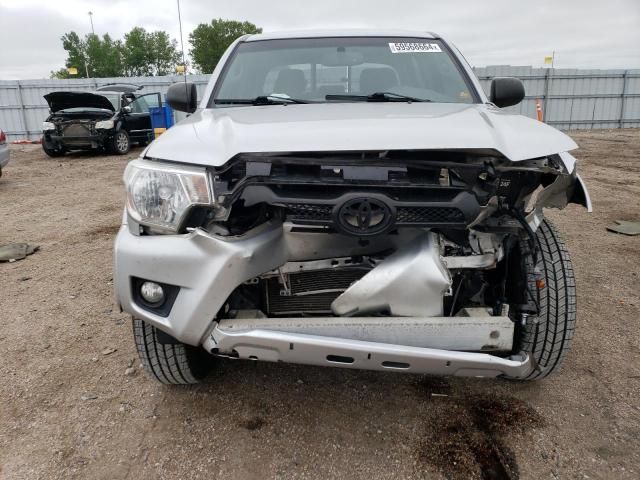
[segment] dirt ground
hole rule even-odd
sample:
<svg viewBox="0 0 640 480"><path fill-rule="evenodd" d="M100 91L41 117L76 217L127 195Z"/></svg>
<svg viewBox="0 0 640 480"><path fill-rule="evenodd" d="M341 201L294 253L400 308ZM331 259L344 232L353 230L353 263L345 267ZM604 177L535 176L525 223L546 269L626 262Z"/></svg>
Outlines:
<svg viewBox="0 0 640 480"><path fill-rule="evenodd" d="M579 298L578 327L572 351L560 374L533 384L519 384L493 380L442 378L250 362L223 361L202 386L183 388L161 386L144 375L136 358L129 319L112 308L112 243L119 224L123 195L121 178L127 157L73 155L54 160L45 157L37 145L17 146L0 182L0 243L29 242L39 245L41 250L21 261L0 264L0 479L102 479L129 478L296 479L557 478L640 478L640 277L640 238L610 233L604 229L616 219L640 220L640 130L573 132L581 148L576 154L595 207L592 215L574 204L561 212L551 211L568 244L576 270ZM131 364L135 369L133 376L124 373Z"/></svg>

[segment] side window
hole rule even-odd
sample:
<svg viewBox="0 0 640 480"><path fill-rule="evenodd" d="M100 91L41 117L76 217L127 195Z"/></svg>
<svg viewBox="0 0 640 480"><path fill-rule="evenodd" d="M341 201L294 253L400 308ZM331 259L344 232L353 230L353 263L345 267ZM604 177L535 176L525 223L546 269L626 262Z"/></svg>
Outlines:
<svg viewBox="0 0 640 480"><path fill-rule="evenodd" d="M147 112L148 110L148 106L145 98L143 97L139 97L130 104L130 105L132 109L132 113L140 113Z"/></svg>

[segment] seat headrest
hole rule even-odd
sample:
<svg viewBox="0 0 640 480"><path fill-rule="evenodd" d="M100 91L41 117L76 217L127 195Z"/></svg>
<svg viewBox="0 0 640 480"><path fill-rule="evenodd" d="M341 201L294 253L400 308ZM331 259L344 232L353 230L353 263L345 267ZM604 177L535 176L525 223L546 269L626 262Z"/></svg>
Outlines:
<svg viewBox="0 0 640 480"><path fill-rule="evenodd" d="M384 92L398 85L398 78L394 69L387 67L383 67L381 68L367 68L362 70L360 77L360 92L365 95L369 95L376 92Z"/></svg>
<svg viewBox="0 0 640 480"><path fill-rule="evenodd" d="M303 71L299 69L284 69L279 72L274 85L274 91L270 93L283 93L295 98L301 95L305 91L306 85L306 79Z"/></svg>

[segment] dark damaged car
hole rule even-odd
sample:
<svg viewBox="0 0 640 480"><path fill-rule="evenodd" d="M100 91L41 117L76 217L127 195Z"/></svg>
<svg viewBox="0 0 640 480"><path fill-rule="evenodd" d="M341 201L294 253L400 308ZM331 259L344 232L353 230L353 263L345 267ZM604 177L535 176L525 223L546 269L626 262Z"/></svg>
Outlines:
<svg viewBox="0 0 640 480"><path fill-rule="evenodd" d="M44 152L51 157L61 156L70 151L93 150L119 154L127 154L133 143L145 145L153 140L153 132L149 107L160 105L160 96L156 93L138 96L128 88L122 91L72 92L65 91L53 92L44 96L50 108L50 116L44 121L42 144Z"/></svg>

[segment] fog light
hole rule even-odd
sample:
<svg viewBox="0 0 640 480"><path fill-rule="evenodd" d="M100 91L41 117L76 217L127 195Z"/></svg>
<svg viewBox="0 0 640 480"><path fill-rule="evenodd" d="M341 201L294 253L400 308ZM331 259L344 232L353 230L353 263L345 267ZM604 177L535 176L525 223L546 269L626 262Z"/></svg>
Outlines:
<svg viewBox="0 0 640 480"><path fill-rule="evenodd" d="M146 281L141 285L140 289L140 293L143 299L147 302L151 304L158 304L164 301L165 295L163 289L158 283Z"/></svg>

